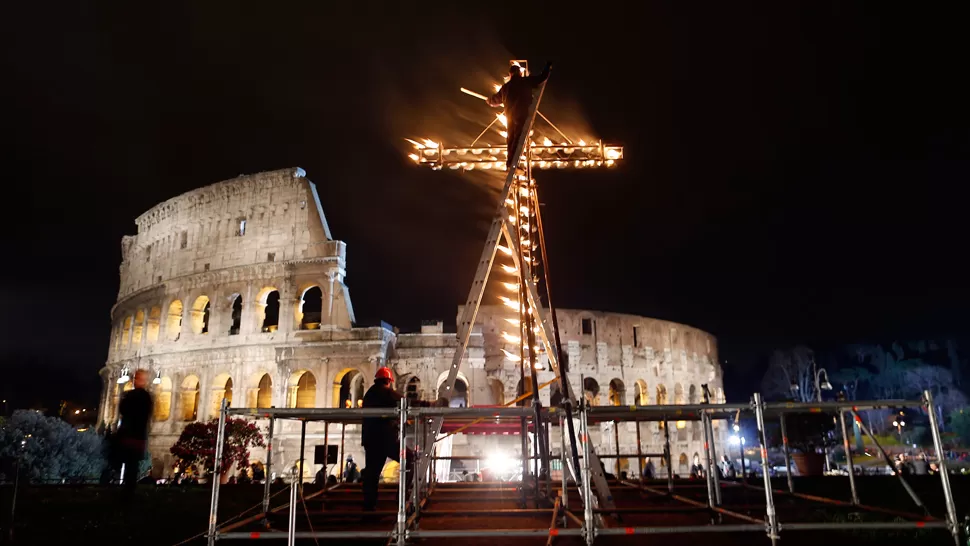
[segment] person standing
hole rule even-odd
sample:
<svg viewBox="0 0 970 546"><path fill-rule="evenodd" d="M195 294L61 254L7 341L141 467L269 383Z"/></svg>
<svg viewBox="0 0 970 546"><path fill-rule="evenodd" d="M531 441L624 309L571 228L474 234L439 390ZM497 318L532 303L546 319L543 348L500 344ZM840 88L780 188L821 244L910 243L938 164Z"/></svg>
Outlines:
<svg viewBox="0 0 970 546"><path fill-rule="evenodd" d="M486 100L487 104L492 107L499 107L504 105L507 125L507 169L512 170L518 163L519 158L515 157L514 148L527 120L529 110L533 97L533 90L543 83L549 76L552 65L549 61L539 76L524 76L522 67L514 63L510 68L508 81L493 95Z"/></svg>
<svg viewBox="0 0 970 546"><path fill-rule="evenodd" d="M364 511L375 511L378 499L378 484L386 461L390 459L400 463L398 417L364 417L361 432L361 442L365 452L365 465L361 473ZM393 374L388 367L380 367L375 375L374 383L364 395L362 407L367 408L397 408L403 396L393 389ZM412 454L410 450L406 453L406 471L409 476L413 472ZM433 406L429 402L416 401L411 404L423 407ZM447 406L447 399L439 398L437 406Z"/></svg>
<svg viewBox="0 0 970 546"><path fill-rule="evenodd" d="M116 437L120 460L124 466L123 484L127 491L132 492L137 484L139 466L146 452L150 418L152 414L153 404L152 398L146 389L148 382L148 372L142 368L134 372L133 383L134 388L123 395L119 405L119 413L121 418Z"/></svg>

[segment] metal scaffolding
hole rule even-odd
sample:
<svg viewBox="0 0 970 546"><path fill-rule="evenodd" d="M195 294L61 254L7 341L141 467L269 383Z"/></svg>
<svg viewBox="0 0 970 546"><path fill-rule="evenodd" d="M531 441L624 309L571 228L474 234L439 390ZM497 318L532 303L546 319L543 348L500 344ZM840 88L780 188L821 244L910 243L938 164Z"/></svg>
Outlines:
<svg viewBox="0 0 970 546"><path fill-rule="evenodd" d="M245 531L241 528L260 519L258 515L220 527L217 518L220 489L219 480L213 478L208 537L210 546L218 540L249 539L286 539L292 545L296 539L386 539L388 543L402 546L415 539L477 537L532 537L549 540L558 536L579 536L592 546L598 537L655 534L764 532L773 544L788 531L816 531L936 529L949 531L956 546L960 544L960 529L936 416L929 410L932 437L937 456L946 512L942 518L932 516L901 474L896 476L925 513L915 514L860 503L854 480L850 480L851 502L773 489L769 471L766 419L802 412L850 414L857 419L860 410L890 407L933 407L932 394L927 391L919 402L902 400L817 403L770 403L755 394L751 404L706 404L643 406L578 407L575 415L582 452L582 470L571 488L564 467L561 488L553 492L552 479L545 478L551 508L497 510L429 509L427 505L437 491L467 492L472 494L450 499L480 500L483 493L517 489L490 483L438 484L432 470L422 479L412 476L413 484L407 484L408 458L401 456L395 511L380 514L396 516L392 529L375 530L299 530L296 514L298 498L302 498L308 521L310 514L305 501L316 495L325 496L345 483L302 497L300 469L294 469L288 504L270 509L269 487L264 490L262 521L265 526L257 531ZM668 490L653 487L644 480L615 482L616 490L634 490L674 503L662 506L600 507L584 501L580 517L570 505L570 492L579 492L579 499L591 499L593 483L589 466L599 460L591 455L589 432L590 423L662 421L685 420L702 422L707 469L704 474L707 503L674 493L675 483L671 476L669 435L664 437L668 474ZM396 418L401 423L398 441L403 454L410 436L420 441L437 418L466 424L482 418L514 422L526 418L538 432L537 423L557 421L564 439L566 414L556 408L507 407L503 408L431 408L409 407L405 398L399 408L373 409L262 409L221 408L214 476L220 475L226 418L236 415L268 420L271 436L276 418L346 424L361 423L364 417ZM740 413L753 414L757 423L764 482L763 487L734 482L718 482L712 422ZM895 521L846 523L783 521L775 506L775 495L895 517ZM550 527L534 528L422 529L419 524L422 517L461 515L465 517L507 515L533 516L551 514ZM688 513L693 511L710 513L711 523L703 525L622 526L597 515L609 515L620 521L624 514ZM763 520L738 512L739 507L724 507L721 491L754 490L764 495ZM271 529L266 522L270 515L284 512L288 513L286 531ZM434 459L433 447L416 443L414 465L422 458ZM638 446L638 453L612 456L640 460L649 454L642 453ZM345 516L364 512L333 511L315 515ZM782 443L786 464L790 464L787 441ZM537 456L523 451L523 464ZM848 468L853 469L851 450L846 452ZM564 444L558 457L569 459ZM301 445L305 440L306 426L301 426ZM676 487L688 490L697 486L685 484ZM532 489L523 482L518 489Z"/></svg>

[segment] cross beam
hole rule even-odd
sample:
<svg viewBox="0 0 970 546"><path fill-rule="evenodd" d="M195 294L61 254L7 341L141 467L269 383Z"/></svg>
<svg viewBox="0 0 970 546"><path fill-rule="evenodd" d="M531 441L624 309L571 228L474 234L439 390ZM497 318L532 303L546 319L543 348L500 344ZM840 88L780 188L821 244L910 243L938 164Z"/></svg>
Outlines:
<svg viewBox="0 0 970 546"><path fill-rule="evenodd" d="M530 144L525 153L524 161L531 163L531 168L550 169L611 167L623 158L623 147L599 143L590 145L548 144ZM437 170L444 168L470 170L502 170L506 170L507 149L503 147L444 147L439 144L433 148L419 142L409 157L418 164Z"/></svg>

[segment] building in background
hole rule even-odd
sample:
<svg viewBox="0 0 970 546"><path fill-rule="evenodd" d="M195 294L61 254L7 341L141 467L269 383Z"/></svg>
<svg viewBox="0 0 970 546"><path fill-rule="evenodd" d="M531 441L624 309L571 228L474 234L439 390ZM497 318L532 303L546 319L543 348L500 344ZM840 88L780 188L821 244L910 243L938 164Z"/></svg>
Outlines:
<svg viewBox="0 0 970 546"><path fill-rule="evenodd" d="M119 297L111 311L112 325L108 362L100 372L103 382L98 420L109 425L117 421L118 400L132 382L118 382L125 372L144 367L152 373L155 413L149 441L155 474L168 475L173 471L169 449L187 423L215 418L224 398L233 407L357 407L379 366L393 368L400 393L432 401L445 379L458 341L439 321L427 322L418 333L400 333L390 326L356 327L346 276L346 243L333 239L316 189L299 167L240 177L188 192L158 205L136 219L137 235L123 237ZM570 363L571 384L593 404L640 405L700 402L703 383L723 402L722 382L715 337L686 325L625 314L559 309L560 336ZM501 405L532 389L519 381L519 364L508 360L502 350L518 351L502 337L507 307L483 306L452 397L452 405ZM493 464L517 456L520 440L501 428L482 428L452 437L447 447L453 455L483 456ZM311 463L315 445L337 444L343 432L347 452L362 461L358 426L308 424L305 475L310 480L320 467ZM674 472L686 475L693 455L704 452L700 423L670 422ZM279 422L273 445L274 469L289 468L299 457L299 422ZM620 453L636 453L635 423L621 423L618 431L605 424L592 432L595 445L605 452L614 452L618 437ZM661 452L664 438L658 423L640 424L644 452ZM607 469L637 471L635 461L609 462ZM559 390L541 389L543 404L555 402ZM554 377L547 367L537 377L541 383ZM461 470L439 464L440 476ZM256 450L253 461L265 459L265 450ZM558 431L552 433L552 446L558 451ZM727 433L714 423L721 438Z"/></svg>

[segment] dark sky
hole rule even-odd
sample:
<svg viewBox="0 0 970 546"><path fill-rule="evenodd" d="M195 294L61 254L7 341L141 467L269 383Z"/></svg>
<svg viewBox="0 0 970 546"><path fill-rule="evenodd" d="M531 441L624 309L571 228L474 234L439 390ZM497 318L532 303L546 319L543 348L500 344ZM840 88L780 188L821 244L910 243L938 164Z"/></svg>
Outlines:
<svg viewBox="0 0 970 546"><path fill-rule="evenodd" d="M626 160L616 171L548 172L540 177L557 305L628 312L689 323L719 336L731 398L746 397L764 353L797 342L832 346L858 340L966 333L968 310L965 185L970 177L966 15L909 4L897 11L880 3L796 2L616 5L504 10L496 3L419 4L301 2L290 5L193 2L149 9L143 4L17 2L4 7L2 30L5 186L2 340L3 392L23 405L61 396L94 404L108 344L109 311L117 293L120 238L135 231L133 218L159 202L191 189L241 174L300 165L317 184L334 236L349 243L348 281L360 324L387 322L411 330L425 317L451 322L472 278L492 197L476 177L424 171L409 164L404 137L450 138L492 115L481 104L457 92L461 85L483 90L504 73L509 57L556 61L543 112L626 147Z"/></svg>

